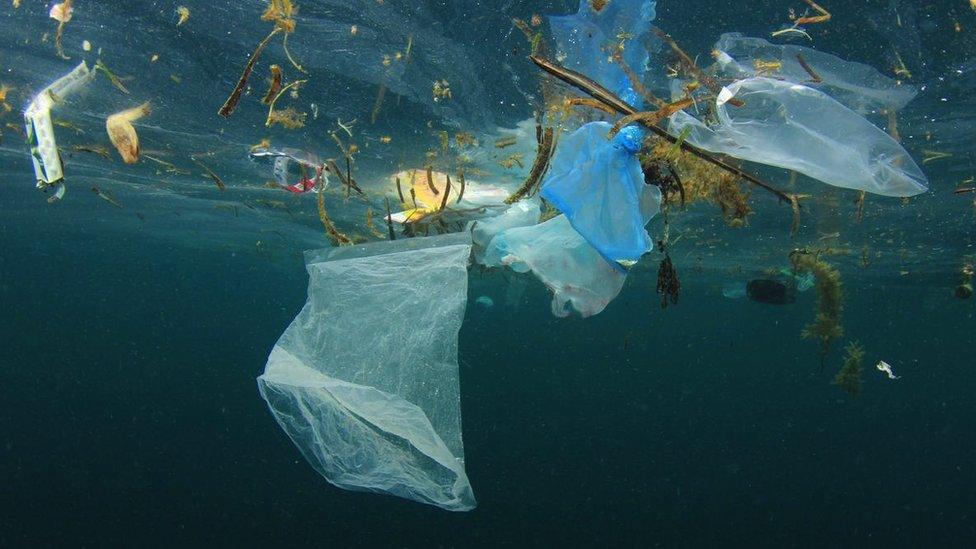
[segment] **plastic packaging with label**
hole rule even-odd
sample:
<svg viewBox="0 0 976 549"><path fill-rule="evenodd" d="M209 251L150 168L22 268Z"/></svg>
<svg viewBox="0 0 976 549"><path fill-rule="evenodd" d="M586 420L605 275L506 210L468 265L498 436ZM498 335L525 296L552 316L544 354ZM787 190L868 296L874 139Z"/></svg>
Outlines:
<svg viewBox="0 0 976 549"><path fill-rule="evenodd" d="M37 187L41 189L57 187L55 198L60 199L64 194L64 174L62 162L57 145L50 111L59 103L91 81L94 76L84 61L73 70L45 88L32 99L24 113L27 138L37 182Z"/></svg>

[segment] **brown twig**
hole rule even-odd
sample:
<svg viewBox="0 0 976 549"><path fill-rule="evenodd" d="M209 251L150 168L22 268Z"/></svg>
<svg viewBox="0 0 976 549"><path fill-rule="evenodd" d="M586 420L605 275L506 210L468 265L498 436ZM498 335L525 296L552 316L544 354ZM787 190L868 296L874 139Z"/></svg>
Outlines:
<svg viewBox="0 0 976 549"><path fill-rule="evenodd" d="M620 49L613 53L613 59L620 67L627 77L635 91L636 91L648 102L656 105L660 108L666 107L667 103L663 100L657 97L644 86L640 79L627 64L624 60Z"/></svg>
<svg viewBox="0 0 976 549"><path fill-rule="evenodd" d="M794 25L825 23L831 19L832 15L825 9L812 0L803 0L806 3L819 13L821 15L809 17L802 17L795 20Z"/></svg>
<svg viewBox="0 0 976 549"><path fill-rule="evenodd" d="M392 217L389 198L390 197L386 197L386 210L387 214L386 217L387 226L388 230L389 240L393 241L396 240L395 232L393 226L392 221Z"/></svg>
<svg viewBox="0 0 976 549"><path fill-rule="evenodd" d="M577 97L571 97L566 100L566 103L571 106L585 106L599 110L607 113L613 115L617 114L617 112L603 103L594 99ZM513 145L514 143L514 137L513 139Z"/></svg>
<svg viewBox="0 0 976 549"><path fill-rule="evenodd" d="M451 189L451 182L449 174L445 174L446 178L446 184L443 198L440 205L439 210L444 210L447 204L447 203Z"/></svg>
<svg viewBox="0 0 976 549"><path fill-rule="evenodd" d="M439 192L433 182L432 167L428 166L426 169L426 179L427 185L429 189L435 196L439 195Z"/></svg>
<svg viewBox="0 0 976 549"><path fill-rule="evenodd" d="M625 116L616 122L608 134L608 138L612 138L621 130L625 127L636 122L640 122L645 125L656 125L662 120L672 115L678 111L691 106L694 104L694 100L690 98L686 98L670 104L666 104L657 111L649 112L640 112Z"/></svg>
<svg viewBox="0 0 976 549"><path fill-rule="evenodd" d="M821 83L822 79L813 69L807 62L804 58L801 53L797 53L796 58L798 62L805 71L810 75L812 83Z"/></svg>
<svg viewBox="0 0 976 549"><path fill-rule="evenodd" d="M246 87L248 79L259 56L274 36L283 30L279 27L275 27L259 44L250 57L233 91L218 112L219 115L226 118L230 116L235 110Z"/></svg>
<svg viewBox="0 0 976 549"><path fill-rule="evenodd" d="M460 182L460 187L459 194L457 199L457 203L460 203L463 197L465 190L466 184L464 172L459 170L458 175Z"/></svg>
<svg viewBox="0 0 976 549"><path fill-rule="evenodd" d="M555 140L552 128L546 128L543 133L542 139L538 147L537 154L532 168L528 177L520 188L505 200L505 204L512 204L531 194L547 171L554 149Z"/></svg>

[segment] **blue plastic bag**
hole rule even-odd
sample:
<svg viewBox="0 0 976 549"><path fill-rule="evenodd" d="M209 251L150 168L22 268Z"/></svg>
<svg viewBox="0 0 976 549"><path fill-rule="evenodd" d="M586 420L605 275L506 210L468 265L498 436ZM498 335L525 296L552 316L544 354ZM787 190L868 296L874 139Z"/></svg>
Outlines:
<svg viewBox="0 0 976 549"><path fill-rule="evenodd" d="M656 16L656 0L614 0L609 2L598 12L593 9L590 0L580 0L578 13L565 16L549 16L549 23L556 44L557 58L568 68L581 72L638 108L642 107L643 100L633 89L624 71L610 58L611 49L621 42L621 37L627 37L622 54L624 62L639 76L645 73L648 60L648 53L641 40Z"/></svg>
<svg viewBox="0 0 976 549"><path fill-rule="evenodd" d="M636 155L640 149L643 132L635 127L625 128L611 140L606 139L611 125L605 122L592 122L581 127L560 142L542 186L541 195L565 215L577 232L608 261L619 266L630 266L653 247L652 241L644 227L649 219L659 212L661 200L659 190L650 193L650 199L645 201L645 185L640 163Z"/></svg>

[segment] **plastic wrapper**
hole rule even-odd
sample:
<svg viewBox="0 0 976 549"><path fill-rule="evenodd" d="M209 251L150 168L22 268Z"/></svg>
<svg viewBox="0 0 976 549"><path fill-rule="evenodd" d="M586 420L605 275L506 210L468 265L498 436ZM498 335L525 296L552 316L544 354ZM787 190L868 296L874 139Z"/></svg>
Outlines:
<svg viewBox="0 0 976 549"><path fill-rule="evenodd" d="M644 227L649 219L659 211L661 198L659 190L647 196L652 200L648 208L644 208L645 184L640 162L636 155L641 146L642 132L635 127L627 127L611 140L606 139L611 125L604 122L593 122L585 125L561 140L542 186L541 195L563 213L578 232L607 260L626 266L632 265L645 253L652 249L652 241Z"/></svg>
<svg viewBox="0 0 976 549"><path fill-rule="evenodd" d="M833 55L802 46L789 44L774 44L760 38L746 37L739 33L727 33L722 35L715 45L717 65L721 74L738 79L755 76L767 76L813 87L826 93L841 103L862 114L881 110L900 110L918 94L914 86L901 83L884 75L874 68L864 64L847 61Z"/></svg>
<svg viewBox="0 0 976 549"><path fill-rule="evenodd" d="M626 273L607 262L572 226L564 215L559 215L543 223L530 226L513 228L497 234L491 241L483 257L483 263L488 266L506 266L517 272L533 272L554 294L551 304L553 314L558 317L568 316L575 309L581 316L586 317L598 314L618 295L626 278Z"/></svg>
<svg viewBox="0 0 976 549"><path fill-rule="evenodd" d="M37 181L37 187L42 189L52 186L60 185L64 179L63 166L56 142L51 113L53 107L90 82L94 76L84 61L73 70L45 88L32 99L25 111L25 122L27 139ZM63 186L60 186L58 193L63 196Z"/></svg>
<svg viewBox="0 0 976 549"><path fill-rule="evenodd" d="M726 154L738 158L793 170L832 185L888 196L912 196L927 191L927 179L907 152L887 134L856 113L822 92L806 86L764 77L755 77L738 81L725 88L716 100L715 107L718 123L711 128L685 112L678 112L670 118L670 131L677 136L687 131L687 141L708 151ZM731 96L745 101L742 107L734 107L726 102Z"/></svg>
<svg viewBox="0 0 976 549"><path fill-rule="evenodd" d="M328 187L329 179L324 169L324 163L319 156L311 152L290 148L275 149L263 146L258 146L251 149L250 158L258 160L270 160L272 164L272 174L276 182L284 189L297 194L308 192L317 192ZM293 168L297 173L292 173Z"/></svg>
<svg viewBox="0 0 976 549"><path fill-rule="evenodd" d="M390 494L455 511L471 510L476 503L464 469L457 356L459 331L467 300L467 267L471 247L468 233L320 250L306 254L309 283L307 303L279 340L270 354L264 373L258 379L260 391L277 421L311 465L330 482L344 489Z"/></svg>
<svg viewBox="0 0 976 549"><path fill-rule="evenodd" d="M607 52L607 46L620 41L620 36L629 37L621 56L627 65L638 75L642 75L648 63L648 53L641 41L656 16L656 0L615 0L602 3L602 9L596 11L591 0L580 0L578 13L565 16L549 16L549 23L556 45L557 59L568 68L584 74L621 97L630 104L640 108L643 102L642 97L635 92L626 74Z"/></svg>

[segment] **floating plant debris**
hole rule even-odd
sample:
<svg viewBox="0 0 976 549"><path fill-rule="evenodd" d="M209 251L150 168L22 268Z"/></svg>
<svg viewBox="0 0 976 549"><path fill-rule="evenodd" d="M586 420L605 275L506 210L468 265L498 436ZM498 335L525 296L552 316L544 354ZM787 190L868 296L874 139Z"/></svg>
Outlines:
<svg viewBox="0 0 976 549"><path fill-rule="evenodd" d="M542 134L542 139L539 143L535 160L529 175L520 188L505 200L506 204L512 204L524 198L533 194L541 182L549 166L550 161L555 151L555 140L552 128L546 128Z"/></svg>
<svg viewBox="0 0 976 549"><path fill-rule="evenodd" d="M67 60L72 59L64 53L62 42L65 25L71 20L73 13L73 0L65 0L64 2L56 3L52 5L49 11L49 17L59 22L56 30L55 43L57 53L60 58Z"/></svg>
<svg viewBox="0 0 976 549"><path fill-rule="evenodd" d="M262 99L262 103L268 105L272 104L272 101L277 98L278 95L282 88L282 73L281 68L277 65L271 65L269 69L271 73L271 77L268 90Z"/></svg>
<svg viewBox="0 0 976 549"><path fill-rule="evenodd" d="M210 168L206 165L196 159L191 157L194 162L203 169L205 170L207 176L213 181L217 188L221 191L226 191L226 186L222 179Z"/></svg>
<svg viewBox="0 0 976 549"><path fill-rule="evenodd" d="M666 253L659 266L656 291L661 297L661 309L666 308L669 304L676 305L679 299L681 284L678 276L671 259L670 255Z"/></svg>
<svg viewBox="0 0 976 549"><path fill-rule="evenodd" d="M149 114L150 114L150 103L146 102L139 106L116 113L108 117L106 121L106 129L110 140L115 147L126 164L133 164L138 162L140 149L138 136L132 123Z"/></svg>
<svg viewBox="0 0 976 549"><path fill-rule="evenodd" d="M100 145L74 145L71 151L89 153L98 155L107 160L111 159L110 151L107 147Z"/></svg>
<svg viewBox="0 0 976 549"><path fill-rule="evenodd" d="M176 10L177 11L178 19L176 26L178 27L184 24L189 19L191 14L190 9L185 6L178 6Z"/></svg>
<svg viewBox="0 0 976 549"><path fill-rule="evenodd" d="M494 144L495 147L501 149L517 144L517 138L514 136L508 136L510 137L505 137L497 139Z"/></svg>
<svg viewBox="0 0 976 549"><path fill-rule="evenodd" d="M838 270L815 254L802 250L795 250L789 255L794 269L797 273L812 272L815 278L815 285L818 295L815 320L804 328L802 334L803 338L820 340L821 345L820 357L822 370L832 341L843 336L843 329L841 325L841 317L843 309L843 295L840 274Z"/></svg>
<svg viewBox="0 0 976 549"><path fill-rule="evenodd" d="M106 192L101 190L98 187L94 186L91 189L98 197L110 204L120 209L124 208L115 198Z"/></svg>
<svg viewBox="0 0 976 549"><path fill-rule="evenodd" d="M860 395L862 384L862 373L863 369L862 365L865 352L862 346L855 342L848 344L845 350L845 355L842 366L833 379L833 383L849 394L853 399Z"/></svg>
<svg viewBox="0 0 976 549"><path fill-rule="evenodd" d="M101 59L96 61L95 70L103 72L109 80L111 84L124 94L129 95L130 92L120 79L107 67Z"/></svg>
<svg viewBox="0 0 976 549"><path fill-rule="evenodd" d="M825 9L812 0L803 0L820 15L812 16L805 16L794 19L794 24L797 25L824 23L831 19L831 14Z"/></svg>

